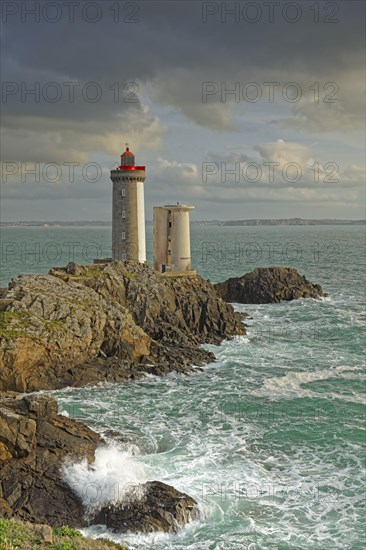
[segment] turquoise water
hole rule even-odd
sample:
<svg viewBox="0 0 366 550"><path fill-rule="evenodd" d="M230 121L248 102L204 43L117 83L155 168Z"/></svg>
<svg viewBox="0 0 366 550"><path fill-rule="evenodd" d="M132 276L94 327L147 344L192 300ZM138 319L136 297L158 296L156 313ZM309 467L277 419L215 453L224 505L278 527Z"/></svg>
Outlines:
<svg viewBox="0 0 366 550"><path fill-rule="evenodd" d="M65 476L91 507L102 500L124 498L134 484L149 479L160 479L194 496L200 504L201 520L185 528L177 535L132 535L123 538L131 549L220 550L269 549L363 549L365 545L365 485L364 330L365 326L364 263L364 227L196 227L192 229L193 263L200 273L214 281L241 274L261 265L290 265L296 267L310 279L321 284L330 297L320 301L305 300L269 305L237 305L237 309L249 312L248 334L216 347L208 346L217 355L217 361L188 377L171 374L163 378L149 376L142 381L84 389L68 389L52 393L58 398L61 412L84 421L107 436L110 428L125 435L123 440L111 440L108 448L98 451L95 468L89 471L84 463L65 467ZM103 248L102 255L109 255L110 228L8 228L1 232L8 256L2 270L2 286L18 272L45 272L50 266L83 259L82 248L87 243L97 243ZM53 262L44 252L45 243L80 242L79 249L72 258L62 243L62 257ZM30 246L39 243L40 258L22 257L21 242ZM103 526L87 531L94 536L105 534ZM148 254L151 261L151 228L148 228Z"/></svg>

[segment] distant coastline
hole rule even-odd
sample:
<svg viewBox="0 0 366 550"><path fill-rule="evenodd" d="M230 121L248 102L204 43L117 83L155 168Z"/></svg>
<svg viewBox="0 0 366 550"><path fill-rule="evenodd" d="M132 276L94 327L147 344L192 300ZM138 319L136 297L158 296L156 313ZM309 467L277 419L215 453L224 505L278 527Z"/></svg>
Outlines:
<svg viewBox="0 0 366 550"><path fill-rule="evenodd" d="M323 225L366 225L366 220L352 220L330 219L312 219L291 218L287 219L255 219L233 220L223 220L225 221L215 220L191 221L192 225L234 226L292 226L294 225L301 226L312 225L310 226ZM111 226L111 221L82 220L80 221L25 221L1 222L0 227L106 227ZM145 224L152 225L153 221L149 220Z"/></svg>

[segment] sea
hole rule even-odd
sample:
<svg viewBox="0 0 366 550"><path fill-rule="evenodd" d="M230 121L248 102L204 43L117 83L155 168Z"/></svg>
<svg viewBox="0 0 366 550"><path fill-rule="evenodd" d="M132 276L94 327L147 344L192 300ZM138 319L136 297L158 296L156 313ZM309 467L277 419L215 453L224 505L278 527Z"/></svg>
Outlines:
<svg viewBox="0 0 366 550"><path fill-rule="evenodd" d="M325 550L366 549L365 507L365 226L261 226L249 227L193 225L191 231L193 267L204 277L216 282L248 272L259 266L292 266L313 282L321 284L328 297L319 300L302 299L286 303L259 305L234 305L235 309L248 313L247 334L208 348L214 352L216 360L188 376L171 373L164 377L147 376L139 381L49 392L57 398L61 414L81 420L105 436L107 444L98 449L93 469L84 462L65 464L63 475L91 509L107 502L127 500L140 484L147 480L161 480L194 497L199 503L200 519L175 534L152 533L118 536L99 526L83 530L84 534L125 542L130 550L150 549L159 550ZM111 227L2 227L2 288L18 273L45 273L53 266L64 266L69 260L88 264L96 257L110 256ZM147 227L148 262L152 262L152 227Z"/></svg>

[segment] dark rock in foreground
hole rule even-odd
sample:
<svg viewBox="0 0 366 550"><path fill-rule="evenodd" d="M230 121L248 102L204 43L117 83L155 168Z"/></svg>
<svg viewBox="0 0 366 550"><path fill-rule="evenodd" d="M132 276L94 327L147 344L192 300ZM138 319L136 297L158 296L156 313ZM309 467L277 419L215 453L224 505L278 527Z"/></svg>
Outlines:
<svg viewBox="0 0 366 550"><path fill-rule="evenodd" d="M194 499L166 484L155 481L136 486L142 494L129 493L127 502L104 508L92 518L88 517L88 511L81 500L63 479L61 468L67 458L73 461L86 458L91 465L94 461L96 448L101 443L100 436L83 424L57 414L57 402L48 396L13 396L9 395L0 396L0 517L12 518L37 524L45 524L54 527L68 526L78 528L97 523L106 523L113 531L130 532L142 532L159 531L174 532L187 523L198 518L197 504Z"/></svg>
<svg viewBox="0 0 366 550"><path fill-rule="evenodd" d="M87 458L90 462L94 462L94 452L100 442L100 437L85 425L57 414L57 403L54 399L44 396L31 396L22 397L0 397L0 515L8 518L13 517L34 523L48 524L55 528L65 525L72 527L81 527L86 524L82 502L62 478L60 468L66 458L78 459Z"/></svg>
<svg viewBox="0 0 366 550"><path fill-rule="evenodd" d="M183 526L199 518L197 503L193 498L160 481L152 481L132 490L131 494L123 504L113 505L103 508L92 520L92 524L104 524L113 531L122 533L135 532L152 532L157 531L176 532Z"/></svg>
<svg viewBox="0 0 366 550"><path fill-rule="evenodd" d="M215 288L219 295L227 302L249 304L279 303L281 300L288 301L301 298L317 298L326 296L320 285L311 283L294 268L282 267L272 267L270 268L258 268L251 272L237 278L231 278L224 282L216 284Z"/></svg>
<svg viewBox="0 0 366 550"><path fill-rule="evenodd" d="M198 366L214 360L214 355L199 346L204 343L219 344L223 339L246 333L241 315L219 297L212 284L199 276L187 277L166 277L147 266L133 262L115 262L111 264L82 266L70 263L66 268L54 269L47 275L21 275L12 280L0 301L0 390L25 392L46 389L57 389L67 386L80 386L102 382L117 382L131 378L142 377L143 373L164 374L174 369L183 373L191 370L191 365Z"/></svg>

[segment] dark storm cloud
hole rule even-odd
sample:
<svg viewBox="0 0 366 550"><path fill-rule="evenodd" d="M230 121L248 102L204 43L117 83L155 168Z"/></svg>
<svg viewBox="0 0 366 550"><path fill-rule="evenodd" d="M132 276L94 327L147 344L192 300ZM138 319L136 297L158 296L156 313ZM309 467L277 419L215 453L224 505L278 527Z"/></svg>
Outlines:
<svg viewBox="0 0 366 550"><path fill-rule="evenodd" d="M160 71L170 67L193 68L215 67L225 61L225 65L234 65L236 72L241 66L281 66L283 62L299 64L315 71L329 69L336 64L346 65L353 59L362 59L364 4L358 1L334 2L340 9L333 19L338 19L339 23L315 23L313 10L309 1L296 2L301 8L302 16L298 22L288 23L281 14L281 6L275 10L274 22L269 22L266 9L262 5L262 17L256 23L249 23L240 19L237 23L228 14L226 23L222 23L220 15L226 3L228 10L235 2L212 2L220 7L220 12L207 17L207 23L202 22L203 3L195 1L169 2L141 1L136 3L139 7L136 23L114 23L111 8L112 2L102 2L104 7L101 19L93 24L82 20L77 9L74 23L70 23L66 15L54 24L42 20L38 23L32 23L32 18L28 17L26 23L21 23L19 16L8 17L4 33L8 55L14 59L21 60L22 65L41 70L47 67L59 73L84 80L92 78L103 79L121 74L129 78L150 78Z"/></svg>
<svg viewBox="0 0 366 550"><path fill-rule="evenodd" d="M94 24L82 20L77 9L74 23L70 23L66 15L53 24L42 21L34 24L29 16L26 23L21 23L20 16L9 16L3 34L3 53L6 64L3 76L6 80L24 80L69 79L83 82L96 81L103 85L138 80L144 82L160 77L164 86L164 72L189 70L196 80L202 75L202 80L211 75L242 80L264 71L270 76L275 68L296 75L301 74L319 78L358 66L362 61L364 40L363 35L363 2L336 2L340 9L336 16L338 23L315 23L311 2L296 2L301 7L302 17L298 22L288 23L281 14L281 6L276 8L274 21L270 23L264 7L262 16L258 22L250 23L227 16L226 24L220 21L224 3L229 8L234 2L212 2L220 7L219 13L207 17L207 23L202 23L202 2L164 2L146 1L136 2L139 8L137 23L114 23L111 8L112 2L103 2L103 17ZM110 110L113 102L105 101L105 109ZM188 80L187 87L193 82Z"/></svg>
<svg viewBox="0 0 366 550"><path fill-rule="evenodd" d="M143 82L154 80L159 92L158 97L164 103L195 103L201 105L201 82L210 79L217 81L227 80L228 89L233 82L272 78L275 72L280 83L284 79L308 79L308 86L315 79L329 80L362 65L364 40L363 35L363 2L354 1L332 3L340 9L331 19L340 20L334 23L323 23L324 17L330 13L320 4L319 22L315 24L313 3L307 2L294 3L301 9L301 19L293 23L286 21L282 11L287 2L273 7L273 22L269 22L269 3L259 3L262 14L258 22L250 23L244 20L241 12L237 22L224 12L236 5L242 10L248 2L166 2L144 1L134 3L138 6L137 23L113 22L112 2L102 1L102 17L94 24L81 18L81 8L89 2L78 2L74 22L70 22L66 6L61 2L63 16L56 24L45 21L43 16L37 24L29 14L22 24L20 13L8 15L3 34L3 80L19 83L24 81L30 85L36 81L42 83L53 81L60 84L72 81L79 81L80 87L76 91L76 100L71 104L67 100L68 90L64 87L62 100L52 104L41 98L39 104L19 101L19 95L10 96L6 105L10 113L16 112L48 116L66 116L79 118L113 116L116 112L113 94L108 88L115 82L122 84L139 80ZM81 87L88 82L96 82L102 87L103 93L96 109L81 97ZM174 98L169 95L169 74L177 80L177 89L173 88ZM207 21L203 23L203 13L210 10L216 12L206 17ZM32 6L35 2L28 1L13 4ZM127 106L121 101L118 106L122 111ZM219 97L210 97L214 101L220 101Z"/></svg>

